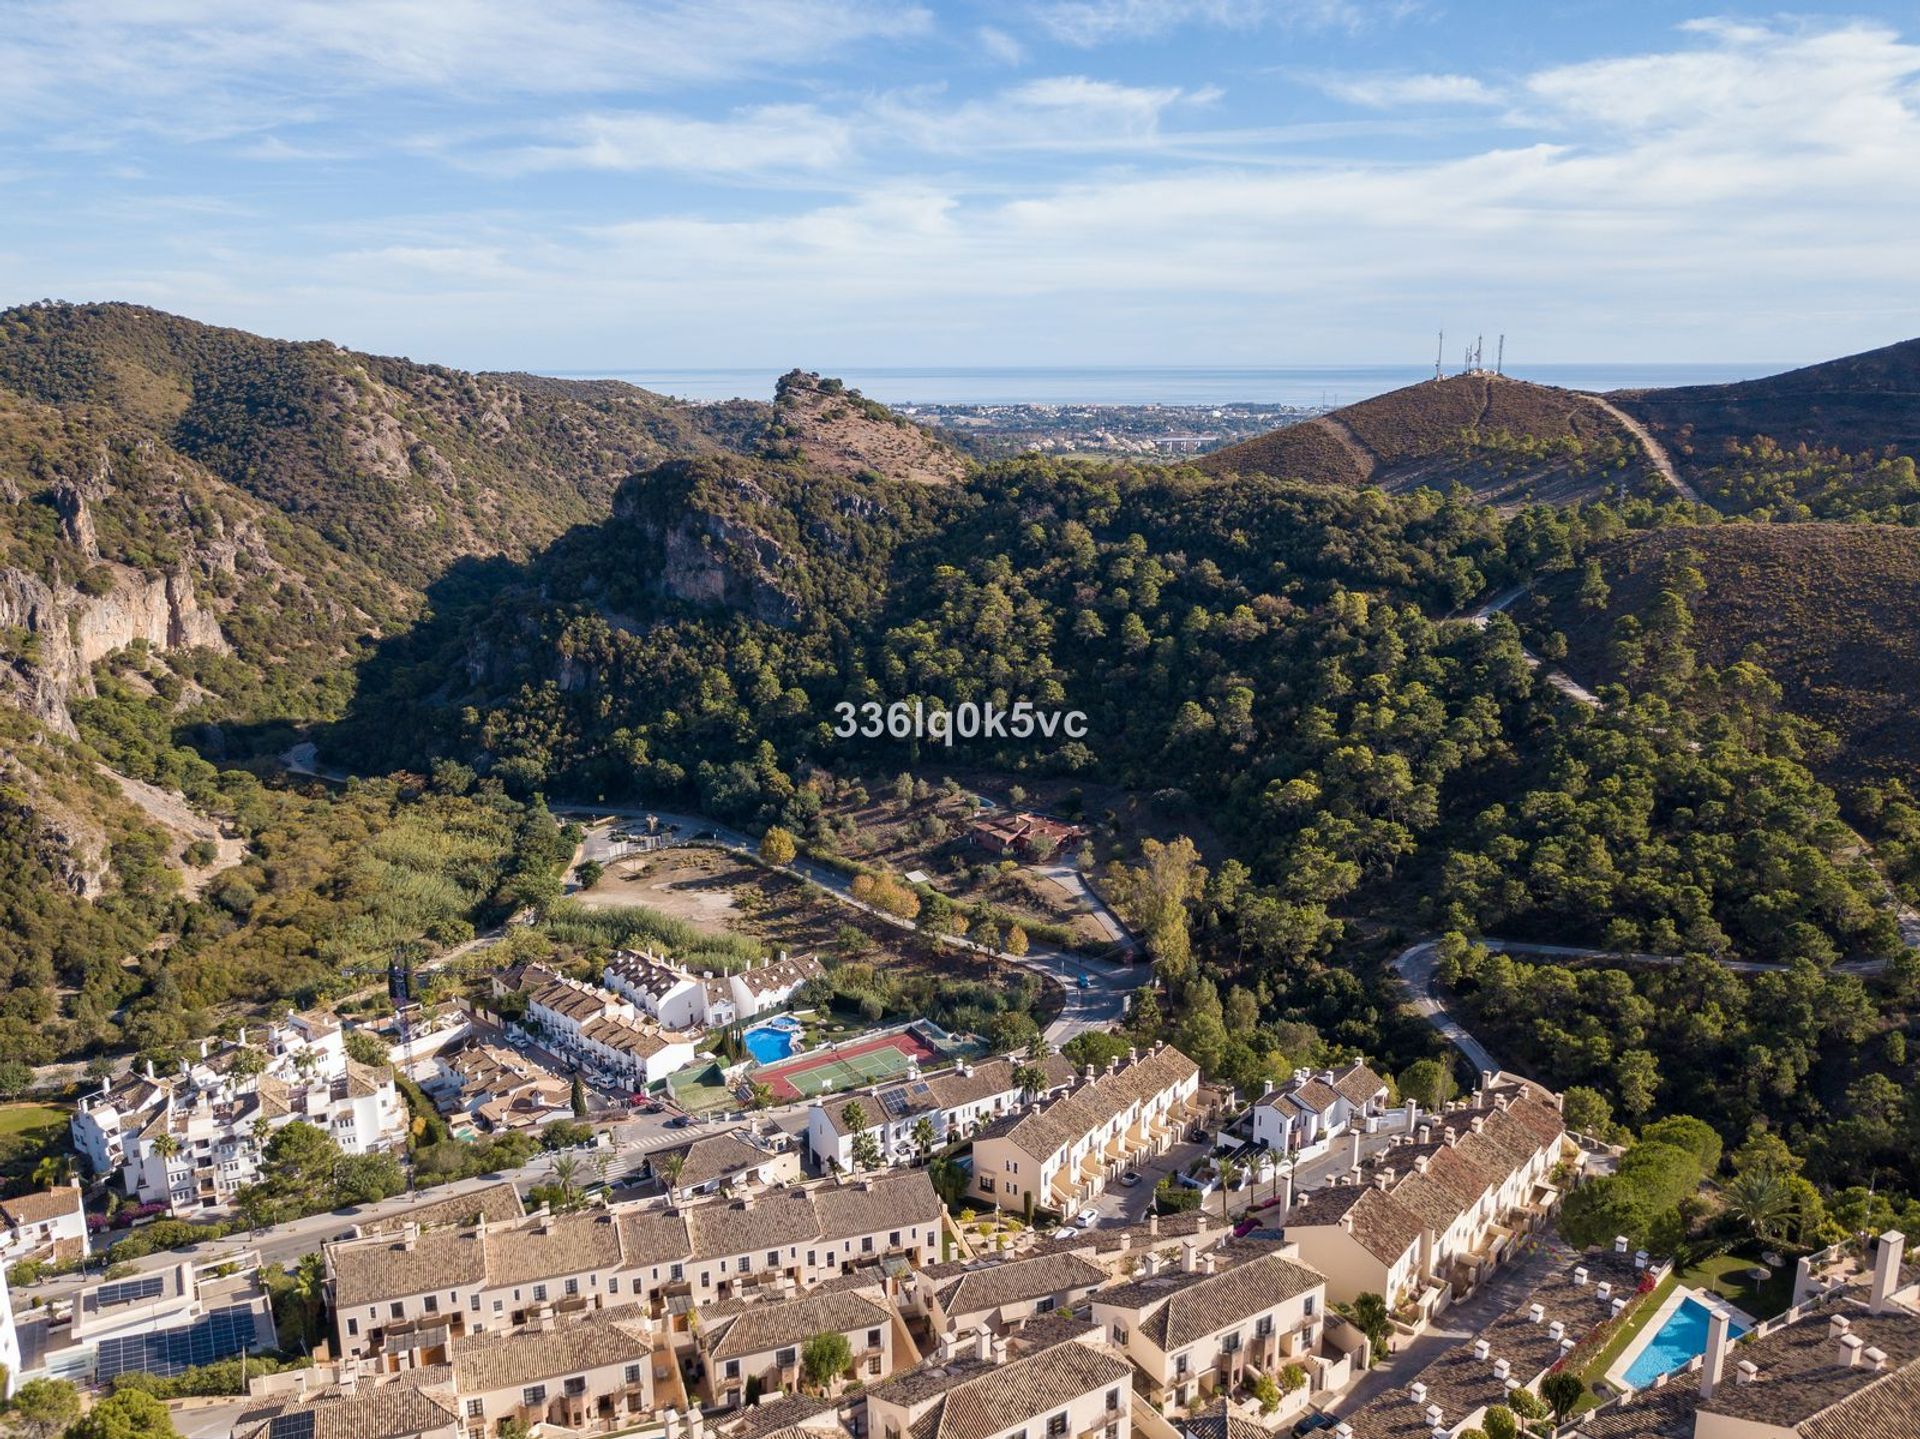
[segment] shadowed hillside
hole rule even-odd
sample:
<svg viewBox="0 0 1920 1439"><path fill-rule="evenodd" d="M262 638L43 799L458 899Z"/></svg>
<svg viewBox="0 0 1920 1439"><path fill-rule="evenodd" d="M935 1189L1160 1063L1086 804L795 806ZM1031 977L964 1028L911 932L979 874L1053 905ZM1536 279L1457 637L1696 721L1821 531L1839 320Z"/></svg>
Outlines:
<svg viewBox="0 0 1920 1439"><path fill-rule="evenodd" d="M1548 589L1552 624L1568 635L1568 668L1589 683L1621 677L1613 642L1622 616L1646 617L1659 599L1673 564L1688 563L1706 579L1705 590L1686 601L1692 616L1691 644L1701 663L1722 667L1749 652L1781 683L1787 707L1833 731L1841 746L1822 768L1835 780L1920 776L1920 571L1920 535L1899 527L1831 524L1778 524L1661 530L1634 536L1602 553L1601 572L1610 593L1603 607L1582 606L1575 600L1576 578L1566 575Z"/></svg>
<svg viewBox="0 0 1920 1439"><path fill-rule="evenodd" d="M1256 473L1328 484L1375 485L1393 492L1465 484L1481 499L1498 504L1575 500L1646 482L1651 472L1639 444L1614 417L1580 394L1485 373L1422 382L1210 454L1196 463L1213 474Z"/></svg>

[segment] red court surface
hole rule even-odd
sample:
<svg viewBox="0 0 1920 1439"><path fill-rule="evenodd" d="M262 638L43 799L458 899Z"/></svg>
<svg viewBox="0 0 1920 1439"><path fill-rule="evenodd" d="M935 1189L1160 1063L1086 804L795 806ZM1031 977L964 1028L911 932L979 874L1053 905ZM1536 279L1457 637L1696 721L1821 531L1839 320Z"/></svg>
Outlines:
<svg viewBox="0 0 1920 1439"><path fill-rule="evenodd" d="M830 1090L880 1082L905 1072L910 1060L924 1064L939 1057L937 1052L912 1032L904 1031L843 1045L834 1050L804 1056L756 1071L753 1077L770 1088L777 1100L792 1101L815 1096Z"/></svg>

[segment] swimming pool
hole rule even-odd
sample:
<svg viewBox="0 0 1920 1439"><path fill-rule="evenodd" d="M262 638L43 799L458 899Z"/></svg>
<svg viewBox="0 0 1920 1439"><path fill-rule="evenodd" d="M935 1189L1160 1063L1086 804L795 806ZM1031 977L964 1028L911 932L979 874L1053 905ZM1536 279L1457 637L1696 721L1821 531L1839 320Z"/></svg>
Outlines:
<svg viewBox="0 0 1920 1439"><path fill-rule="evenodd" d="M763 1065L788 1058L794 1053L798 1035L798 1027L790 1022L783 1023L775 1022L748 1029L742 1036L745 1047L754 1060Z"/></svg>
<svg viewBox="0 0 1920 1439"><path fill-rule="evenodd" d="M1657 1332L1646 1342L1625 1372L1624 1379L1635 1390L1647 1388L1662 1375L1682 1368L1705 1351L1709 1310L1695 1298L1687 1297L1668 1317ZM1734 1320L1729 1329L1729 1339L1743 1335L1748 1327Z"/></svg>

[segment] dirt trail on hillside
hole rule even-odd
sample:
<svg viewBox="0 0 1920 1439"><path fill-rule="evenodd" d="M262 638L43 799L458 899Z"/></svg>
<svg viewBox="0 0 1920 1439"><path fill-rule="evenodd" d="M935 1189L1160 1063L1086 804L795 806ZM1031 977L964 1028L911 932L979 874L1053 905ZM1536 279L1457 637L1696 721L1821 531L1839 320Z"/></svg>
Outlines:
<svg viewBox="0 0 1920 1439"><path fill-rule="evenodd" d="M1621 423L1640 443L1648 459L1665 479L1686 499L1697 504L1705 503L1697 491L1687 482L1680 477L1666 449L1640 421L1599 395L1587 395L1589 400Z"/></svg>
<svg viewBox="0 0 1920 1439"><path fill-rule="evenodd" d="M1360 470L1360 482L1363 486L1372 476L1379 462L1373 452L1363 444L1347 425L1330 413L1307 423L1318 424L1332 434L1353 457Z"/></svg>

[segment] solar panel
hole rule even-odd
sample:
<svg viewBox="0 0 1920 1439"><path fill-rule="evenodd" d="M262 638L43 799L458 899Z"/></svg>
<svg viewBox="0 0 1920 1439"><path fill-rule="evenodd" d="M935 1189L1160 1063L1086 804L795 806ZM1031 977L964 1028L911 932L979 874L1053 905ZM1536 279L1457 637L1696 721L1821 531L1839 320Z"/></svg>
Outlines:
<svg viewBox="0 0 1920 1439"><path fill-rule="evenodd" d="M155 1275L104 1285L95 1293L96 1305L102 1308L141 1301L158 1296L165 1290L165 1277Z"/></svg>
<svg viewBox="0 0 1920 1439"><path fill-rule="evenodd" d="M908 1107L907 1097L903 1090L897 1088L881 1091L880 1098L883 1107L889 1116L899 1116L905 1113Z"/></svg>
<svg viewBox="0 0 1920 1439"><path fill-rule="evenodd" d="M315 1431L315 1416L311 1409L297 1409L274 1416L269 1424L269 1439L312 1439Z"/></svg>
<svg viewBox="0 0 1920 1439"><path fill-rule="evenodd" d="M147 1334L101 1339L96 1360L97 1379L103 1383L125 1372L144 1372L167 1378L242 1353L254 1343L254 1315L243 1305L212 1312L191 1326Z"/></svg>

